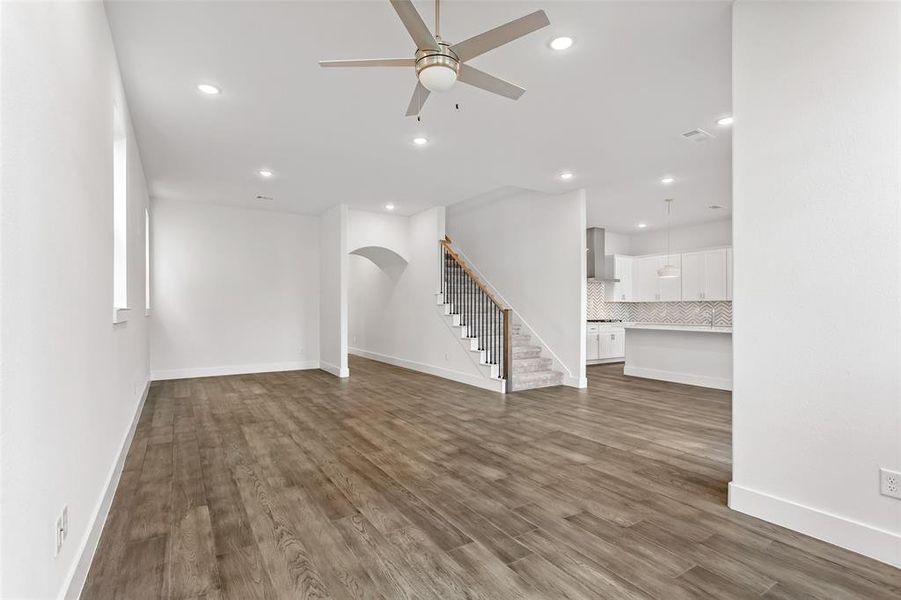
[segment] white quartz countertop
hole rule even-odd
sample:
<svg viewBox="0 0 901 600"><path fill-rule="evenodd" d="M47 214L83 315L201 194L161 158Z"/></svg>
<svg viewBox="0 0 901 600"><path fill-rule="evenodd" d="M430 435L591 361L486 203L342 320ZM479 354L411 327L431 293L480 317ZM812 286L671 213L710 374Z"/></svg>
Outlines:
<svg viewBox="0 0 901 600"><path fill-rule="evenodd" d="M666 324L644 323L626 323L622 323L622 327L626 329L636 329L666 331L681 331L690 332L711 333L732 334L732 327L715 326L686 324Z"/></svg>

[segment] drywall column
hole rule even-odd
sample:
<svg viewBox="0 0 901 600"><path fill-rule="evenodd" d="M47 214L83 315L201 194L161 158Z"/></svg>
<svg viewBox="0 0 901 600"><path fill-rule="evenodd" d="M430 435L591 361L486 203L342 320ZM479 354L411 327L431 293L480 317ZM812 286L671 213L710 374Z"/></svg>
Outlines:
<svg viewBox="0 0 901 600"><path fill-rule="evenodd" d="M901 153L901 60L901 5L894 3L737 2L734 6L733 56L734 150L734 471L730 491L730 507L901 567L901 501L879 494L879 468L901 469L901 356L899 352L901 249L899 157Z"/></svg>
<svg viewBox="0 0 901 600"><path fill-rule="evenodd" d="M347 244L347 206L339 205L321 215L320 222L320 368L340 377L349 377L347 353L347 278L348 265Z"/></svg>

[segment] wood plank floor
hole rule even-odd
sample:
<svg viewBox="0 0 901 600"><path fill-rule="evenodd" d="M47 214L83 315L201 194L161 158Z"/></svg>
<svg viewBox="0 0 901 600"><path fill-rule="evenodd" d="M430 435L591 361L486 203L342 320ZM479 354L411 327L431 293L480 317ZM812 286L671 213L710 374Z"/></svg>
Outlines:
<svg viewBox="0 0 901 600"><path fill-rule="evenodd" d="M622 365L590 366L588 391L559 387L504 396L359 358L351 358L351 379L342 381L318 370L153 383L84 591L83 598L224 598L547 599L834 598L901 598L901 571L829 545L726 509L725 501L730 472L730 397L728 393L622 376Z"/></svg>

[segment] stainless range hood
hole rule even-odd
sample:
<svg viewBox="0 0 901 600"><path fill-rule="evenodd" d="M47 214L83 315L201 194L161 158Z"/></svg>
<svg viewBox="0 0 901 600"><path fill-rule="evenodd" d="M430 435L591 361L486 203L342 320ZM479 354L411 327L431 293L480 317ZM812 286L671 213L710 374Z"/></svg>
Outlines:
<svg viewBox="0 0 901 600"><path fill-rule="evenodd" d="M605 247L605 229L596 227L587 228L586 234L587 248L587 276L588 280L601 281L619 282L619 279L613 278L612 273L608 274Z"/></svg>

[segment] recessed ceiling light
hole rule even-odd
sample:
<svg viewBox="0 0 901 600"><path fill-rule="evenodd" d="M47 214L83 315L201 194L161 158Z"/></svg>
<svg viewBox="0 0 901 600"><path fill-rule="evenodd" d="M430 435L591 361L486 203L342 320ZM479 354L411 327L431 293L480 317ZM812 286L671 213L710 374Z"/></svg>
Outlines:
<svg viewBox="0 0 901 600"><path fill-rule="evenodd" d="M565 50L571 47L573 43L572 38L568 37L557 37L550 42L550 47L555 50Z"/></svg>
<svg viewBox="0 0 901 600"><path fill-rule="evenodd" d="M726 116L721 118L716 121L716 124L720 126L729 126L733 124L734 120L735 119L731 116Z"/></svg>
<svg viewBox="0 0 901 600"><path fill-rule="evenodd" d="M197 85L197 89L201 92L208 95L217 95L221 93L221 89L219 87L209 84L202 83L202 84Z"/></svg>
<svg viewBox="0 0 901 600"><path fill-rule="evenodd" d="M573 178L574 176L575 175L571 172L565 171L567 172L563 172L558 176L562 180L569 180Z"/></svg>
<svg viewBox="0 0 901 600"><path fill-rule="evenodd" d="M674 182L674 178L671 176L666 176L661 179L661 183L664 184L670 184Z"/></svg>
<svg viewBox="0 0 901 600"><path fill-rule="evenodd" d="M647 224L645 223L640 223L636 226L639 228L646 228L647 226Z"/></svg>
<svg viewBox="0 0 901 600"><path fill-rule="evenodd" d="M420 146L425 145L428 143L428 139L424 137L416 137L412 140L415 145L419 145Z"/></svg>
<svg viewBox="0 0 901 600"><path fill-rule="evenodd" d="M261 169L257 171L259 172L258 173L261 177L268 178L273 176L273 171L272 171L268 169Z"/></svg>
<svg viewBox="0 0 901 600"><path fill-rule="evenodd" d="M395 207L394 205L389 203L385 205L385 209L391 211L395 209Z"/></svg>

